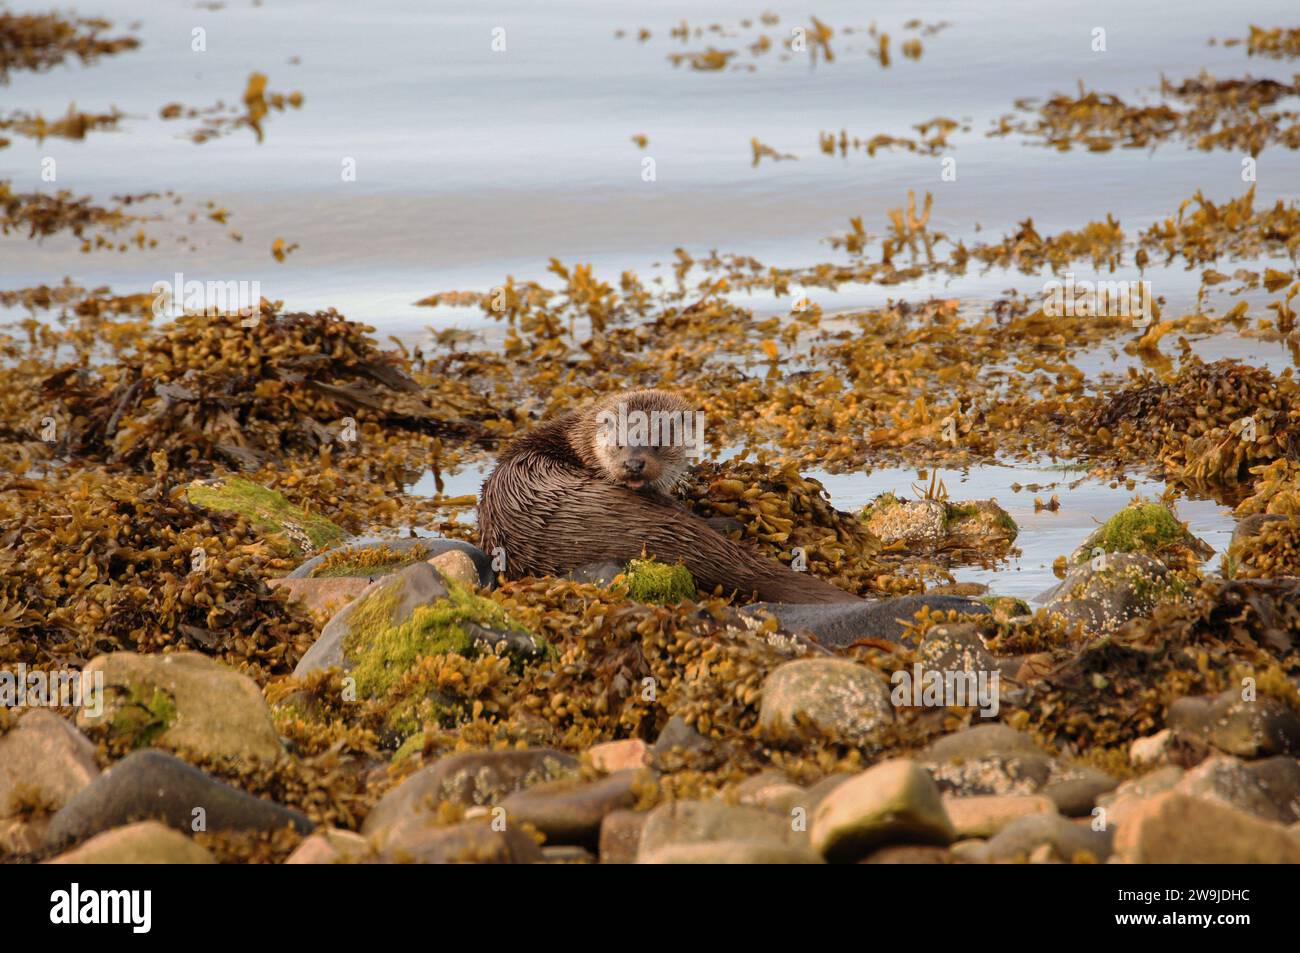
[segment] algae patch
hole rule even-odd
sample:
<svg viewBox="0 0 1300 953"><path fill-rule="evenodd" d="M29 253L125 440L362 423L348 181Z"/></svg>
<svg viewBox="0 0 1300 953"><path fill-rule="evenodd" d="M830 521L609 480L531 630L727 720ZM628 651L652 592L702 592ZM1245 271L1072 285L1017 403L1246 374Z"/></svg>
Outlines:
<svg viewBox="0 0 1300 953"><path fill-rule="evenodd" d="M346 537L344 530L324 517L309 513L292 503L278 492L241 479L221 479L208 482L190 484L186 489L186 497L191 503L205 509L242 515L262 534L287 546L296 555L312 553L338 544Z"/></svg>
<svg viewBox="0 0 1300 953"><path fill-rule="evenodd" d="M1097 550L1106 553L1157 553L1178 546L1185 546L1194 552L1206 549L1205 545L1190 534L1185 524L1179 521L1169 508L1159 503L1137 502L1114 514L1075 551L1072 562L1079 564L1092 557Z"/></svg>
<svg viewBox="0 0 1300 953"><path fill-rule="evenodd" d="M449 581L447 585L449 595L429 605L417 607L409 619L397 626L383 624L390 616L390 607L370 604L359 607L352 632L344 640L344 655L352 664L352 673L361 697L372 698L387 692L398 678L410 670L423 657L452 653L467 656L473 654L476 628L504 632L516 632L532 637L527 629L512 620L496 603L473 594L463 586Z"/></svg>
<svg viewBox="0 0 1300 953"><path fill-rule="evenodd" d="M635 559L630 561L627 571L622 576L630 598L638 602L650 604L674 604L687 600L697 600L697 592L692 575L683 564L669 565L648 559Z"/></svg>

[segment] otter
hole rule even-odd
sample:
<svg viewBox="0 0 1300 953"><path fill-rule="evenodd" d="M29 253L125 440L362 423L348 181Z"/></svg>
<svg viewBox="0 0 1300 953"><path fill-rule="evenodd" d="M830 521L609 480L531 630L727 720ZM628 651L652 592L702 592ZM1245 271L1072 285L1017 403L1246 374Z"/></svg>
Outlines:
<svg viewBox="0 0 1300 953"><path fill-rule="evenodd" d="M504 552L506 578L547 575L561 576L585 565L610 560L622 563L646 555L665 563L684 563L703 591L721 590L767 602L827 603L860 601L857 597L806 573L796 572L746 544L732 541L672 499L671 490L686 475L692 443L700 445L699 420L682 399L660 390L644 389L613 394L539 425L511 442L482 486L478 507L480 545L487 553Z"/></svg>

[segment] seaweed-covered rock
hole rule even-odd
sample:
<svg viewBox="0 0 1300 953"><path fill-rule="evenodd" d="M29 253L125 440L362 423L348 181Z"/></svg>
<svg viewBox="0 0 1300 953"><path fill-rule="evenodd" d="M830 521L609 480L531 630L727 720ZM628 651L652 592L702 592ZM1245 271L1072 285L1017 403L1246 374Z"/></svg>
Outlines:
<svg viewBox="0 0 1300 953"><path fill-rule="evenodd" d="M515 658L536 658L543 654L547 644L507 616L500 606L441 576L431 564L421 561L375 581L330 622L294 672L298 677L334 666L352 673L359 696L372 699L386 694L421 658L448 653L464 655L501 650Z"/></svg>
<svg viewBox="0 0 1300 953"><path fill-rule="evenodd" d="M239 478L218 478L192 483L184 491L189 502L208 510L237 514L247 518L254 528L269 540L294 555L311 554L338 544L346 537L345 531L323 516L312 514L293 504L278 492Z"/></svg>
<svg viewBox="0 0 1300 953"><path fill-rule="evenodd" d="M90 678L103 678L103 703L99 712L84 706L78 711L77 724L87 730L103 728L110 741L135 748L153 745L192 752L202 756L273 761L282 755L282 747L267 705L257 685L245 675L195 652L152 655L118 652L94 658L84 670Z"/></svg>
<svg viewBox="0 0 1300 953"><path fill-rule="evenodd" d="M744 615L760 619L768 615L775 617L782 628L788 631L809 633L826 647L841 648L863 639L871 638L897 641L917 612L924 608L937 612L952 612L989 615L989 607L973 599L944 595L909 595L860 603L808 604L755 603L741 610Z"/></svg>
<svg viewBox="0 0 1300 953"><path fill-rule="evenodd" d="M345 652L345 642L362 643L409 619L417 607L430 604L450 593L440 573L422 561L371 584L328 623L317 640L303 657L294 671L294 676L300 678L309 673L333 667L350 668L350 663Z"/></svg>
<svg viewBox="0 0 1300 953"><path fill-rule="evenodd" d="M1099 556L1071 569L1062 582L1038 596L1046 608L1072 622L1082 623L1089 631L1104 632L1112 631L1131 618L1148 615L1159 602L1186 598L1190 591L1188 583L1157 558L1139 552Z"/></svg>
<svg viewBox="0 0 1300 953"><path fill-rule="evenodd" d="M810 824L813 848L829 861L856 861L880 845L891 843L948 844L955 839L956 833L942 803L939 791L928 773L913 760L893 759L878 764L836 787L817 807Z"/></svg>
<svg viewBox="0 0 1300 953"><path fill-rule="evenodd" d="M0 735L0 818L11 817L21 807L55 812L99 775L94 746L67 721L50 711L35 708L19 718L16 727Z"/></svg>
<svg viewBox="0 0 1300 953"><path fill-rule="evenodd" d="M77 793L52 819L46 835L47 844L57 846L142 819L155 819L186 833L199 829L210 831L233 830L272 831L290 827L301 833L309 833L314 824L300 812L249 794L214 779L166 752L151 749L133 753L103 772L96 780Z"/></svg>
<svg viewBox="0 0 1300 953"><path fill-rule="evenodd" d="M784 744L796 741L806 727L850 744L863 743L883 726L893 723L895 716L887 683L875 670L846 659L814 658L788 661L770 673L763 685L759 724L760 734L770 742Z"/></svg>
<svg viewBox="0 0 1300 953"><path fill-rule="evenodd" d="M147 820L106 831L91 838L81 845L50 860L52 864L213 864L217 861L208 850L172 828L153 820Z"/></svg>
<svg viewBox="0 0 1300 953"><path fill-rule="evenodd" d="M673 604L686 600L693 600L698 596L694 580L689 570L683 565L668 565L649 559L632 559L623 575L623 581L628 591L629 597L637 601L652 604Z"/></svg>

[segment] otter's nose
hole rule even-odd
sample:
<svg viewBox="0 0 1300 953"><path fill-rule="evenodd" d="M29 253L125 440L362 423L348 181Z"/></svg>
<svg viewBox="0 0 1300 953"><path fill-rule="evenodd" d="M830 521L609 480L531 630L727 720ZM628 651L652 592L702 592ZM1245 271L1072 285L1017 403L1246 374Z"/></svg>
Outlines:
<svg viewBox="0 0 1300 953"><path fill-rule="evenodd" d="M633 458L624 462L623 469L629 474L641 474L645 468L645 460L640 458Z"/></svg>

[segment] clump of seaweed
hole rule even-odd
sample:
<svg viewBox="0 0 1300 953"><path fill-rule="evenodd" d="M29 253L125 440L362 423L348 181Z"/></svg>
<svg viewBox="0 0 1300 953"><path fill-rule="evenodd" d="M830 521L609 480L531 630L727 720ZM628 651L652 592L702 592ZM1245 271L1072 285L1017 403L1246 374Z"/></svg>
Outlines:
<svg viewBox="0 0 1300 953"><path fill-rule="evenodd" d="M269 590L263 579L285 567L245 517L206 511L169 492L163 483L142 478L87 471L35 480L12 477L0 489L0 602L3 628L22 634L0 646L0 661L42 667L80 665L100 653L117 650L152 652L174 647L196 650L224 660L263 681L269 674L289 672L316 635L313 623L282 594Z"/></svg>
<svg viewBox="0 0 1300 953"><path fill-rule="evenodd" d="M300 109L304 100L302 92L280 93L267 91L267 75L255 71L249 76L240 105L228 105L220 101L212 106L203 108L186 107L179 103L169 103L160 110L162 120L198 119L202 122L187 134L187 138L198 145L240 128L250 128L254 133L259 144L264 140L263 123L273 110L283 112L287 108Z"/></svg>
<svg viewBox="0 0 1300 953"><path fill-rule="evenodd" d="M365 576L372 577L390 574L415 563L427 560L430 555L428 548L419 544L403 549L396 549L386 545L353 548L341 547L325 553L321 561L310 573L311 577Z"/></svg>
<svg viewBox="0 0 1300 953"><path fill-rule="evenodd" d="M1218 693L1251 674L1261 685L1287 682L1266 676L1300 671L1300 579L1207 581L1187 599L1158 604L1149 617L1132 619L1112 634L1087 643L1082 649L1055 652L1052 664L1042 666L1025 703L1011 702L1006 720L1014 726L1030 728L1068 753L1120 748L1163 727L1167 706L1185 695Z"/></svg>
<svg viewBox="0 0 1300 953"><path fill-rule="evenodd" d="M132 204L159 197L152 193L132 196L116 197L110 205L97 205L88 197L77 198L67 190L52 192L14 193L8 181L0 180L0 234L26 233L27 237L40 239L66 231L82 241L82 251L103 248L124 251L133 245L140 248L155 247L158 241L148 236L140 225L146 218L126 210ZM137 228L131 239L115 240L112 236L130 227Z"/></svg>
<svg viewBox="0 0 1300 953"><path fill-rule="evenodd" d="M78 111L74 105L70 105L66 116L49 122L42 115L19 112L0 119L0 131L8 131L42 141L49 136L77 140L85 139L88 132L96 130L114 130L125 114L115 109L107 113L88 113ZM0 136L0 148L8 142Z"/></svg>
<svg viewBox="0 0 1300 953"><path fill-rule="evenodd" d="M1249 479L1250 469L1283 457L1295 457L1300 450L1300 392L1288 368L1282 375L1227 359L1207 364L1194 356L1187 358L1172 378L1166 381L1147 371L1127 386L1106 396L1081 420L1081 437L1091 451L1133 459L1149 455L1162 462L1168 477L1194 487L1233 485Z"/></svg>
<svg viewBox="0 0 1300 953"><path fill-rule="evenodd" d="M1292 516L1263 521L1254 532L1233 542L1225 556L1225 563L1234 578L1272 579L1285 576L1300 576L1300 517Z"/></svg>
<svg viewBox="0 0 1300 953"><path fill-rule="evenodd" d="M7 84L11 72L24 70L38 72L50 69L73 57L85 64L92 63L99 58L138 48L139 40L129 36L108 37L101 35L112 28L111 22L97 18L68 18L55 13L37 14L19 14L0 9L0 84Z"/></svg>
<svg viewBox="0 0 1300 953"><path fill-rule="evenodd" d="M366 425L430 435L470 435L474 421L498 415L465 383L449 380L424 389L408 373L400 356L379 351L366 333L371 330L331 312L280 314L266 310L254 320L233 315L181 317L113 364L93 370L72 366L53 374L44 381L45 398L56 406L63 448L69 455L142 469L155 452L164 452L169 466L178 472L201 473L219 466L250 470L286 455L313 454L323 447L347 448L348 437L363 439Z"/></svg>
<svg viewBox="0 0 1300 953"><path fill-rule="evenodd" d="M682 494L688 506L702 517L725 517L738 522L737 537L755 543L764 551L788 564L799 558L804 569L854 593L887 591L904 592L923 589L923 582L891 575L878 557L881 545L860 520L834 509L823 486L816 480L801 476L794 468L774 469L755 463L707 464L697 467Z"/></svg>

